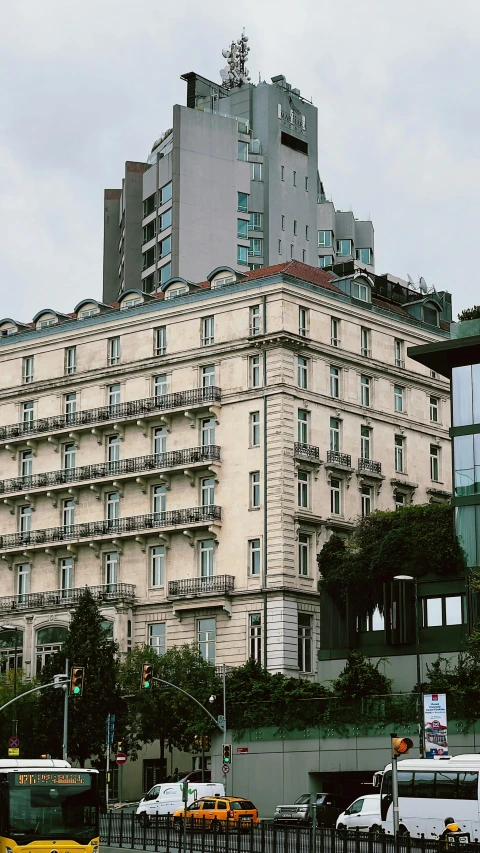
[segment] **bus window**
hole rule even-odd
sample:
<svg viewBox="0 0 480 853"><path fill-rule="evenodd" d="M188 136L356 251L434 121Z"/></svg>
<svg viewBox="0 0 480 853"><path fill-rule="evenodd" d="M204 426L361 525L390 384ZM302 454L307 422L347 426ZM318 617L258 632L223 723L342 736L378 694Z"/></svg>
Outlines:
<svg viewBox="0 0 480 853"><path fill-rule="evenodd" d="M418 798L435 798L435 774L431 772L416 771L414 775L414 796Z"/></svg>
<svg viewBox="0 0 480 853"><path fill-rule="evenodd" d="M463 773L459 773L458 798L466 800L476 800L478 795L478 773L468 772Z"/></svg>
<svg viewBox="0 0 480 853"><path fill-rule="evenodd" d="M438 772L436 775L436 790L435 794L436 798L449 799L456 799L458 796L458 773Z"/></svg>
<svg viewBox="0 0 480 853"><path fill-rule="evenodd" d="M413 771L398 771L398 790L399 796L408 797L413 797Z"/></svg>

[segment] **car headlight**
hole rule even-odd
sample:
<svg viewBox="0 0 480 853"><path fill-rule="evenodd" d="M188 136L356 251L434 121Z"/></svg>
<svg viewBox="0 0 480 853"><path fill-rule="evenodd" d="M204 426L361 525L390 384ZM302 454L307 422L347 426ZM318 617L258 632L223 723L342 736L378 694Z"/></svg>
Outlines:
<svg viewBox="0 0 480 853"><path fill-rule="evenodd" d="M279 813L280 811L280 807L276 807L275 812L275 813Z"/></svg>

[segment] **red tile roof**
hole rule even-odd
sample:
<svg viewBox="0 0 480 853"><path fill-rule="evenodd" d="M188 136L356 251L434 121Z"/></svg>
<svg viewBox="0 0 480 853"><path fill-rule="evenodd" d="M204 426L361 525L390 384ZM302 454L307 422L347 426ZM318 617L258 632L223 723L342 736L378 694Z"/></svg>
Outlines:
<svg viewBox="0 0 480 853"><path fill-rule="evenodd" d="M246 276L247 280L262 278L282 273L336 292L342 292L333 283L337 277L333 273L317 267L313 267L295 260L291 260L283 263L251 271Z"/></svg>

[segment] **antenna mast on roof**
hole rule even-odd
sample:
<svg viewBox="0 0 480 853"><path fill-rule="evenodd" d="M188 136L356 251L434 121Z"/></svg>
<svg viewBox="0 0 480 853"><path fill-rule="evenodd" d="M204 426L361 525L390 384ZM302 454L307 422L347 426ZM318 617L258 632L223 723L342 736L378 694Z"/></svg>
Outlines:
<svg viewBox="0 0 480 853"><path fill-rule="evenodd" d="M247 43L249 42L244 30L241 37L238 41L232 41L229 49L223 49L222 54L227 60L227 66L219 72L225 89L230 89L239 87L250 82L250 78L246 64L247 57L250 49Z"/></svg>

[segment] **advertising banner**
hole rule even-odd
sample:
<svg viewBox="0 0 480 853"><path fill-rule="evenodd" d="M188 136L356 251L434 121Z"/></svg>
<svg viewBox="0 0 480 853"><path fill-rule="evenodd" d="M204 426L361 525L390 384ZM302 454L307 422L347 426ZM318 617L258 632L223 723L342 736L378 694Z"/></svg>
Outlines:
<svg viewBox="0 0 480 853"><path fill-rule="evenodd" d="M440 758L448 755L447 715L446 702L446 694L424 694L424 738L425 758Z"/></svg>

